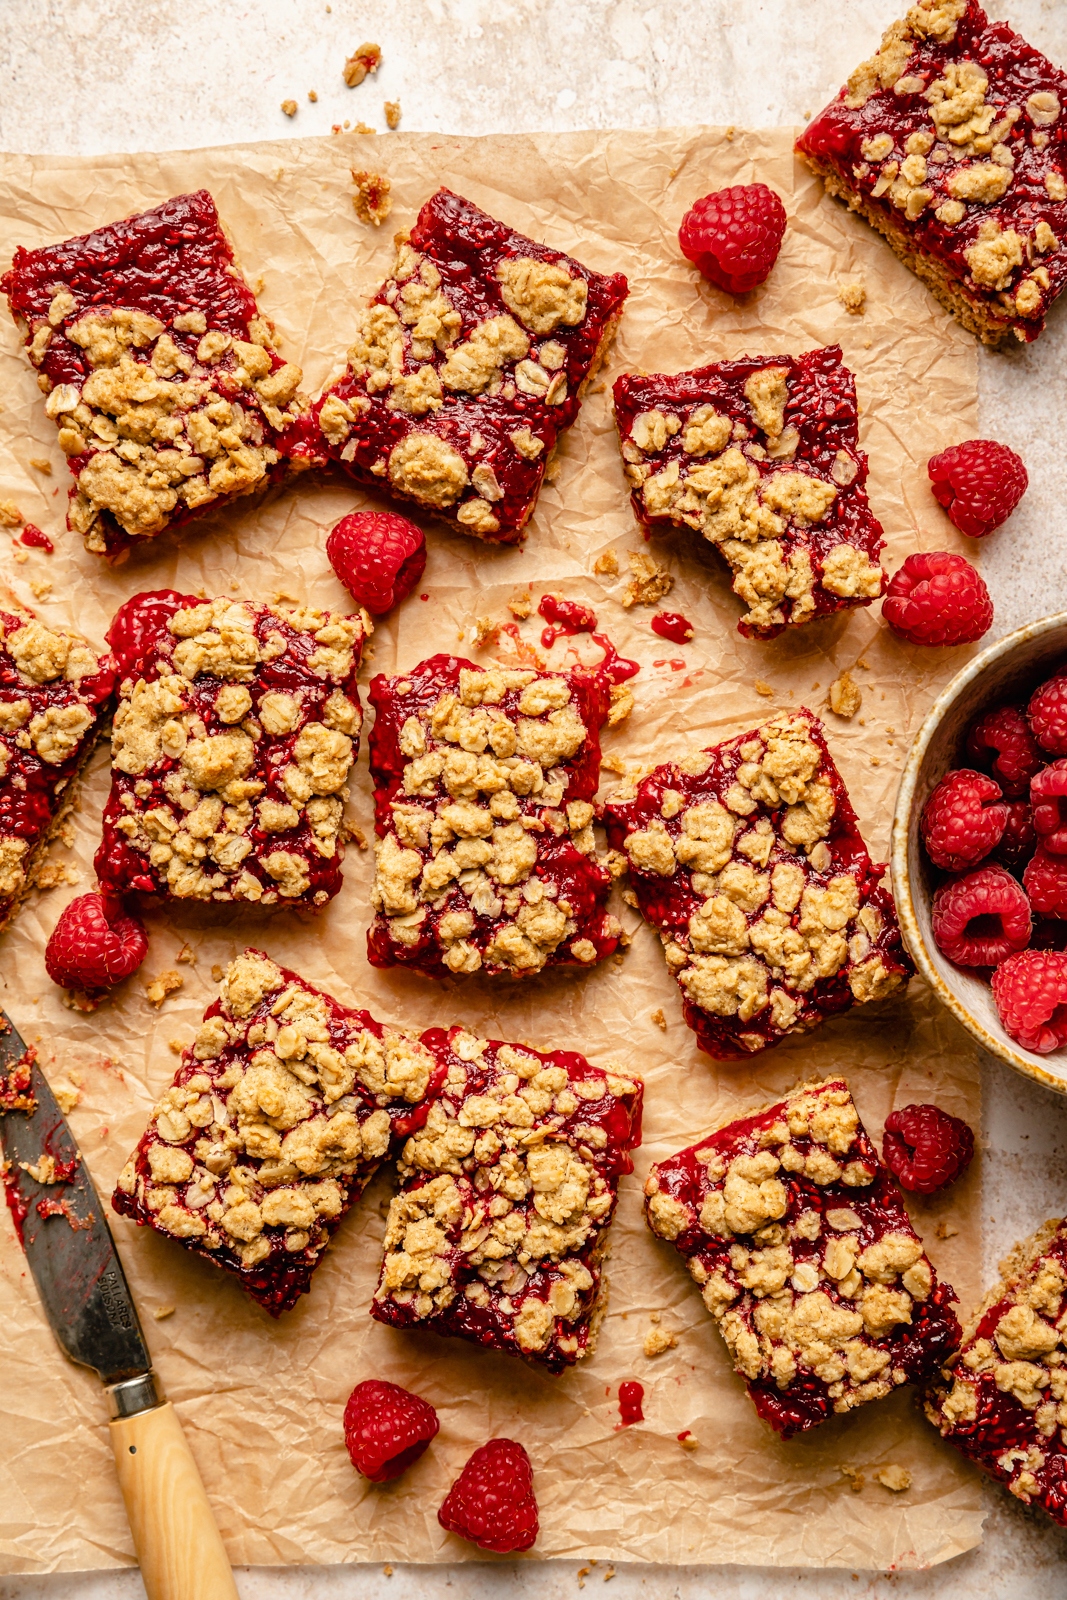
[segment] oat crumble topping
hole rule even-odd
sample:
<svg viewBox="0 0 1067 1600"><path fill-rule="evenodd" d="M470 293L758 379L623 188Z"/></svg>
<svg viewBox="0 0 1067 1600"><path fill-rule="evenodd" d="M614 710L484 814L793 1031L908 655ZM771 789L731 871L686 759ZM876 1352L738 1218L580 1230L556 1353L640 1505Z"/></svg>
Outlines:
<svg viewBox="0 0 1067 1600"><path fill-rule="evenodd" d="M454 657L434 656L400 678L376 677L369 690L377 716L370 740L376 803L375 921L368 937L369 956L375 966L412 965L437 975L485 972L523 977L555 964L591 965L613 952L620 926L605 910L611 879L596 855L594 797L599 781L599 728L610 719L610 686L599 672L548 673L498 666L483 668Z"/></svg>
<svg viewBox="0 0 1067 1600"><path fill-rule="evenodd" d="M590 1355L597 1338L603 1259L620 1176L633 1170L629 1152L640 1140L641 1083L618 1073L603 1072L572 1052L541 1053L525 1046L488 1041L456 1028L425 1035L448 1071L423 1129L410 1138L400 1154L401 1190L391 1204L386 1224L385 1257L371 1315L397 1327L422 1326L521 1356L558 1371Z"/></svg>
<svg viewBox="0 0 1067 1600"><path fill-rule="evenodd" d="M839 1078L801 1086L783 1101L721 1128L707 1139L652 1168L645 1187L647 1224L682 1253L762 1418L785 1437L891 1393L896 1386L923 1379L952 1349L959 1334L952 1290L938 1279L910 1222L894 1178L880 1162L861 1123L847 1083Z"/></svg>

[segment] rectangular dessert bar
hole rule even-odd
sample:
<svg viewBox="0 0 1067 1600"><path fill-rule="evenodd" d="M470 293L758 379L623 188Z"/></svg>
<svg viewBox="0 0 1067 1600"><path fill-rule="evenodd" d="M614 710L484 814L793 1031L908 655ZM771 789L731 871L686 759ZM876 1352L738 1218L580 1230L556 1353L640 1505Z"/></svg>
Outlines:
<svg viewBox="0 0 1067 1600"><path fill-rule="evenodd" d="M604 810L611 845L625 855L641 912L660 933L669 967L682 989L685 1016L702 1049L721 1059L740 1058L774 1045L791 1033L805 1032L855 1004L881 999L905 982L914 969L904 950L890 893L879 883L885 869L872 863L859 832L856 817L817 718L804 708L777 716L753 731L658 768L638 783L632 798L616 796Z"/></svg>
<svg viewBox="0 0 1067 1600"><path fill-rule="evenodd" d="M0 930L6 925L32 881L62 810L69 786L93 747L102 714L110 703L117 673L114 658L67 629L50 627L0 594Z"/></svg>
<svg viewBox="0 0 1067 1600"><path fill-rule="evenodd" d="M361 483L432 512L469 535L494 543L520 543L558 437L577 418L585 385L603 360L628 290L622 274L604 276L498 222L458 195L441 188L422 208L411 234L398 234L394 271L361 314L343 377L329 386L315 408L326 452Z"/></svg>
<svg viewBox="0 0 1067 1600"><path fill-rule="evenodd" d="M283 361L272 344L272 326L259 312L254 295L238 269L209 192L200 190L75 239L33 250L19 249L0 283L24 342L77 486L71 490L68 526L82 535L87 549L114 559L165 530L281 479L287 469L321 461L298 366Z"/></svg>
<svg viewBox="0 0 1067 1600"><path fill-rule="evenodd" d="M647 1224L683 1255L761 1417L785 1438L890 1393L894 1387L926 1378L950 1354L959 1336L952 1288L940 1282L912 1226L894 1178L881 1163L860 1121L846 1080L835 1078L797 1088L785 1100L722 1127L707 1138L652 1168L645 1187Z"/></svg>
<svg viewBox="0 0 1067 1600"><path fill-rule="evenodd" d="M612 880L596 856L592 825L600 770L599 730L609 713L611 684L600 671L547 672L480 667L460 658L438 654L401 676L373 678L369 696L377 714L370 738L370 762L375 785L377 866L373 894L376 917L368 936L368 956L375 966L409 965L435 976L474 972L532 974L551 964L592 965L613 952L622 929L605 908Z"/></svg>
<svg viewBox="0 0 1067 1600"><path fill-rule="evenodd" d="M960 322L986 343L995 344L1010 334L1029 342L1041 334L1046 313L1067 280L1067 100L1067 76L1003 22L990 22L976 0L921 0L885 32L878 53L858 67L834 101L803 131L796 148L828 188L884 235L893 250Z"/></svg>
<svg viewBox="0 0 1067 1600"><path fill-rule="evenodd" d="M203 600L168 590L135 596L119 611L109 635L119 661L121 681L112 742L112 785L95 865L102 887L119 893L137 891L173 898L321 907L341 888L342 816L348 773L356 754L362 714L356 683L366 619L302 607L267 606L230 597Z"/></svg>
<svg viewBox="0 0 1067 1600"><path fill-rule="evenodd" d="M367 1011L349 1009L255 949L248 949L231 964L180 1067L119 1178L111 1203L116 1211L177 1241L237 1276L246 1292L274 1316L290 1308L305 1291L333 1232L395 1144L422 1126L444 1070L416 1036L378 1023Z"/></svg>
<svg viewBox="0 0 1067 1600"><path fill-rule="evenodd" d="M623 374L614 385L615 416L634 512L647 534L684 526L696 530L717 548L732 569L734 590L749 608L737 626L747 637L772 638L785 629L849 607L869 604L883 592L886 577L878 559L885 540L866 495L867 457L858 447L858 418L854 376L842 363L838 345L799 355L748 357L675 374Z"/></svg>
<svg viewBox="0 0 1067 1600"><path fill-rule="evenodd" d="M598 1332L603 1261L620 1176L634 1170L629 1152L640 1143L642 1086L639 1080L598 1069L574 1051L538 1052L527 1046L480 1039L457 1027L422 1035L447 1072L424 1126L406 1142L399 1161L403 1185L388 1211L383 1268L371 1311L378 1320L399 1327L422 1327L526 1358L557 1372L591 1354Z"/></svg>
<svg viewBox="0 0 1067 1600"><path fill-rule="evenodd" d="M1001 1278L964 1326L961 1346L931 1386L926 1409L930 1419L948 1441L1027 1504L1035 1504L1062 1526L1067 1523L1067 1221L1052 1218L1001 1262Z"/></svg>

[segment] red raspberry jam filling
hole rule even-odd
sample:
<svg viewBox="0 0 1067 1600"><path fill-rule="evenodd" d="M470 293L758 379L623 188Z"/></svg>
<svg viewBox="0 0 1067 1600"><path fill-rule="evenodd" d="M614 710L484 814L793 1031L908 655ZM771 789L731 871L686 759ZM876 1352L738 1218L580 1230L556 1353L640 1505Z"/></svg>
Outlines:
<svg viewBox="0 0 1067 1600"><path fill-rule="evenodd" d="M638 783L631 799L619 793L604 810L610 843L625 856L642 914L659 931L668 964L682 991L685 1016L702 1049L723 1060L749 1056L856 1004L882 998L904 983L913 969L903 948L891 897L879 881L885 869L872 864L818 719L804 709L781 715L752 732L659 768Z"/></svg>
<svg viewBox="0 0 1067 1600"><path fill-rule="evenodd" d="M0 613L0 927L5 923L27 886L35 851L43 847L68 787L94 742L98 722L114 691L116 672L114 657L97 651L74 632L47 627L30 614L2 609Z"/></svg>
<svg viewBox="0 0 1067 1600"><path fill-rule="evenodd" d="M621 926L605 909L612 879L597 858L593 828L600 759L599 730L609 714L611 684L602 671L545 672L481 667L459 658L438 654L402 676L373 678L369 696L377 714L369 743L376 809L375 921L368 935L368 956L374 966L411 965L433 976L474 972L532 974L551 964L593 965L615 950Z"/></svg>
<svg viewBox="0 0 1067 1600"><path fill-rule="evenodd" d="M393 272L361 315L345 374L314 406L326 452L359 481L438 515L470 535L495 543L521 543L557 438L578 416L584 386L602 359L628 294L623 275L604 276L496 221L444 188L424 204L410 236L400 235Z"/></svg>
<svg viewBox="0 0 1067 1600"><path fill-rule="evenodd" d="M422 1126L444 1068L415 1036L377 1022L367 1011L349 1009L251 948L231 964L194 1040L119 1179L111 1202L115 1210L183 1244L236 1275L247 1293L275 1317L303 1295L332 1234L396 1142Z"/></svg>
<svg viewBox="0 0 1067 1600"><path fill-rule="evenodd" d="M431 1030L421 1037L445 1071L444 1084L421 1130L408 1140L400 1155L401 1190L392 1203L386 1223L385 1257L371 1315L396 1327L422 1327L530 1359L556 1373L586 1357L594 1347L606 1232L614 1212L619 1177L634 1170L629 1152L640 1143L642 1083L598 1070L574 1051L538 1052L524 1046L484 1040L456 1028Z"/></svg>
<svg viewBox="0 0 1067 1600"><path fill-rule="evenodd" d="M1003 1278L987 1296L964 1331L962 1346L931 1387L926 1407L929 1418L947 1440L1026 1504L1035 1504L1061 1525L1067 1525L1067 1348L1064 1343L1063 1316L1067 1286L1067 1227L1055 1218L1017 1248L1002 1265Z"/></svg>
<svg viewBox="0 0 1067 1600"><path fill-rule="evenodd" d="M1012 332L1027 342L1043 331L1045 314L1067 280L1067 257L1059 245L1067 235L1067 116L1067 76L1003 22L990 22L976 0L924 0L885 33L879 53L856 69L836 99L803 131L796 148L833 192L866 217L964 325L991 344Z"/></svg>
<svg viewBox="0 0 1067 1600"><path fill-rule="evenodd" d="M663 532L671 526L693 528L718 549L732 570L734 590L749 606L738 627L748 637L772 638L785 629L851 606L866 605L883 592L885 576L878 559L884 542L866 495L867 458L859 448L855 382L835 345L799 356L755 357L715 364L672 376L624 374L613 385L616 419L634 513L647 532Z"/></svg>
<svg viewBox="0 0 1067 1600"><path fill-rule="evenodd" d="M938 1279L908 1218L899 1189L878 1159L843 1078L802 1086L783 1101L721 1128L713 1136L653 1167L645 1188L647 1224L683 1254L761 1417L785 1438L928 1376L949 1354L960 1337L953 1290Z"/></svg>
<svg viewBox="0 0 1067 1600"><path fill-rule="evenodd" d="M77 485L70 493L69 528L83 535L88 550L114 557L211 507L279 481L293 458L303 467L321 459L305 396L300 395L301 368L283 361L272 345L272 326L259 314L254 295L238 271L210 194L203 190L169 200L152 210L57 245L29 251L20 247L0 283L24 340Z"/></svg>
<svg viewBox="0 0 1067 1600"><path fill-rule="evenodd" d="M357 751L362 712L355 682L364 638L361 620L302 607L262 606L229 597L207 600L159 590L126 602L110 633L124 666L112 744L112 785L95 864L102 888L119 893L133 890L181 899L323 906L341 887L341 822L348 773Z"/></svg>

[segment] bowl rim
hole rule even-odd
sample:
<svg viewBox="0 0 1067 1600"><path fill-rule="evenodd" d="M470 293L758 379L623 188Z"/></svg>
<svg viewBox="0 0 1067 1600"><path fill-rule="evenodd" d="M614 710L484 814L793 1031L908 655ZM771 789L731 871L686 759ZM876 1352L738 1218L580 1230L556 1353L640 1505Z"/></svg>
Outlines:
<svg viewBox="0 0 1067 1600"><path fill-rule="evenodd" d="M891 877L897 913L904 941L921 974L940 999L983 1048L1029 1078L1062 1095L1067 1095L1067 1076L1057 1076L991 1033L954 993L934 965L923 940L913 902L908 861L909 828L920 770L925 756L947 712L966 687L982 676L991 664L1012 654L1016 648L1058 628L1067 629L1067 610L1030 622L990 645L962 667L933 702L912 745L900 779L892 824L890 857Z"/></svg>

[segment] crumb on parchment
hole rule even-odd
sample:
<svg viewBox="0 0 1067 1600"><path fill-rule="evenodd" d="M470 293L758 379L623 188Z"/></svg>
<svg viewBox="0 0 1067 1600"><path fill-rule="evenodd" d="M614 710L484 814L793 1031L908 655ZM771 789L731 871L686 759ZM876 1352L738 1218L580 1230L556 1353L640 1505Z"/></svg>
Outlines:
<svg viewBox="0 0 1067 1600"><path fill-rule="evenodd" d="M292 118L297 114L298 106L295 99L289 98L281 102L281 110L287 117Z"/></svg>
<svg viewBox="0 0 1067 1600"><path fill-rule="evenodd" d="M910 1488L912 1482L910 1473L902 1466L895 1464L890 1464L880 1469L873 1475L877 1482L894 1493L900 1493Z"/></svg>
<svg viewBox="0 0 1067 1600"><path fill-rule="evenodd" d="M848 670L843 670L830 686L828 698L831 709L835 714L850 720L860 709L862 702L862 693Z"/></svg>
<svg viewBox="0 0 1067 1600"><path fill-rule="evenodd" d="M400 124L402 113L400 101L384 101L384 113L387 126L391 130L396 130Z"/></svg>
<svg viewBox="0 0 1067 1600"><path fill-rule="evenodd" d="M388 216L392 208L390 180L383 175L364 170L358 171L352 169L351 174L355 189L353 206L360 221L378 227Z"/></svg>
<svg viewBox="0 0 1067 1600"><path fill-rule="evenodd" d="M848 313L852 315L862 315L865 309L866 301L866 288L862 281L855 280L840 284L837 290L837 298Z"/></svg>
<svg viewBox="0 0 1067 1600"><path fill-rule="evenodd" d="M184 983L184 977L175 970L171 969L160 973L156 978L145 985L145 995L149 1002L158 1008L169 995L181 989Z"/></svg>

